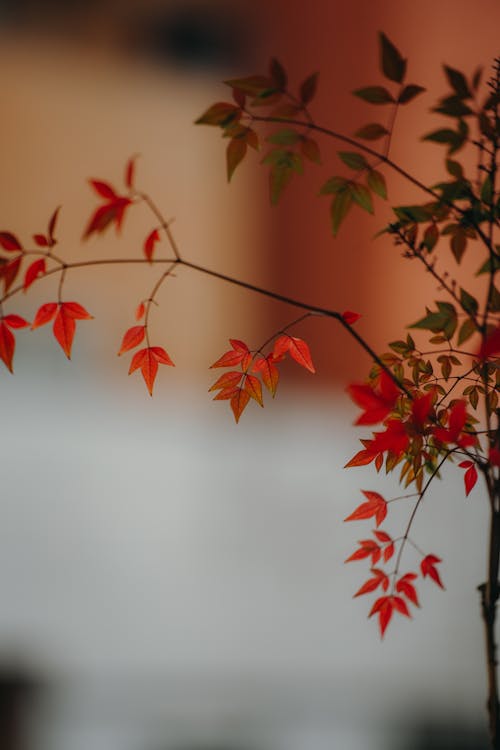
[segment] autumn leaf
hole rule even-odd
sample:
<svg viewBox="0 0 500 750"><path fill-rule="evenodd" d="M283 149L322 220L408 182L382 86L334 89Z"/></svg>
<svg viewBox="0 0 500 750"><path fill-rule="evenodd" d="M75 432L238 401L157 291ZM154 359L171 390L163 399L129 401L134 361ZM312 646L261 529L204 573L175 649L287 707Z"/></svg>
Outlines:
<svg viewBox="0 0 500 750"><path fill-rule="evenodd" d="M118 352L118 356L131 349L136 347L143 341L145 334L145 326L133 326L126 331L123 337L122 342L120 348Z"/></svg>
<svg viewBox="0 0 500 750"><path fill-rule="evenodd" d="M362 490L363 493L368 501L358 506L354 512L343 520L346 521L360 520L375 517L377 526L381 525L387 514L387 503L381 495L375 492Z"/></svg>
<svg viewBox="0 0 500 750"><path fill-rule="evenodd" d="M23 287L25 293L31 285L40 277L46 273L46 262L45 258L39 258L29 265L26 271L24 280Z"/></svg>
<svg viewBox="0 0 500 750"><path fill-rule="evenodd" d="M475 485L477 481L478 477L477 469L475 465L472 461L466 460L458 464L460 468L466 469L464 476L464 480L466 496L468 496Z"/></svg>
<svg viewBox="0 0 500 750"><path fill-rule="evenodd" d="M245 359L246 362L250 356L251 361L251 356L248 348L245 343L235 339L230 339L230 342L232 349L228 351L223 355L214 363L209 368L226 367L232 367L242 363Z"/></svg>
<svg viewBox="0 0 500 750"><path fill-rule="evenodd" d="M158 229L153 229L148 235L144 242L144 246L143 248L144 254L147 260L151 261L153 257L154 251L156 244L160 239L160 237Z"/></svg>
<svg viewBox="0 0 500 750"><path fill-rule="evenodd" d="M237 388L235 392L231 398L230 405L234 415L236 423L238 423L242 413L247 405L250 399L250 394L245 390L241 388Z"/></svg>
<svg viewBox="0 0 500 750"><path fill-rule="evenodd" d="M174 364L165 350L160 347L146 347L135 353L132 359L129 369L129 375L136 370L140 368L141 372L149 393L152 397L154 384L158 369L159 364L174 366Z"/></svg>
<svg viewBox="0 0 500 750"><path fill-rule="evenodd" d="M352 325L360 319L361 315L358 313L347 310L348 311L346 311L342 313L342 317L345 323L349 324L347 325Z"/></svg>
<svg viewBox="0 0 500 750"><path fill-rule="evenodd" d="M359 590L354 594L354 598L374 591L380 586L382 586L383 590L387 591L389 584L389 577L381 570L373 567L370 571L374 574L373 578L367 580Z"/></svg>
<svg viewBox="0 0 500 750"><path fill-rule="evenodd" d="M127 208L132 204L132 200L125 196L118 195L109 183L99 180L91 179L89 182L94 191L106 201L97 208L91 217L83 235L83 239L87 239L94 233L102 233L110 224L114 224L117 232L119 232Z"/></svg>
<svg viewBox="0 0 500 750"><path fill-rule="evenodd" d="M71 353L72 345L76 328L76 320L90 319L94 318L79 303L73 302L63 302L59 304L59 308L55 317L53 327L53 331L54 335L69 360L71 357Z"/></svg>
<svg viewBox="0 0 500 750"><path fill-rule="evenodd" d="M13 372L13 359L15 348L15 338L5 321L6 320L0 320L0 357L12 374Z"/></svg>
<svg viewBox="0 0 500 750"><path fill-rule="evenodd" d="M274 398L279 380L279 371L275 364L276 363L272 352L267 357L259 356L255 359L253 370L260 373L263 382L265 386Z"/></svg>
<svg viewBox="0 0 500 750"><path fill-rule="evenodd" d="M16 236L12 233L3 231L4 232L0 232L0 246L5 250L11 252L18 251L23 249L21 244Z"/></svg>
<svg viewBox="0 0 500 750"><path fill-rule="evenodd" d="M365 411L358 418L354 424L365 425L376 424L384 420L393 409L400 394L400 391L391 378L383 371L381 372L377 390L370 384L352 384L348 386L347 390L352 400Z"/></svg>
<svg viewBox="0 0 500 750"><path fill-rule="evenodd" d="M421 571L423 577L429 576L437 585L444 589L444 587L442 583L438 572L435 565L441 562L440 558L432 554L429 554L423 558L420 565Z"/></svg>
<svg viewBox="0 0 500 750"><path fill-rule="evenodd" d="M417 594L413 581L418 577L415 573L407 573L397 580L395 587L395 590L399 593L404 594L415 606L420 607Z"/></svg>
<svg viewBox="0 0 500 750"><path fill-rule="evenodd" d="M283 354L288 353L296 362L309 371L314 374L316 372L312 361L310 351L306 342L299 338L287 334L283 334L277 338L274 345L273 354L275 358L279 358Z"/></svg>

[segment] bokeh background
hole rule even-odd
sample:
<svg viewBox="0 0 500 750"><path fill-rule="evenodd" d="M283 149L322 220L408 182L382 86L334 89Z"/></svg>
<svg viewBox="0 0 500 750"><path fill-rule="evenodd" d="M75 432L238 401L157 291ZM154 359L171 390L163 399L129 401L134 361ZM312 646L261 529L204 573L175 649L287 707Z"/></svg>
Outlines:
<svg viewBox="0 0 500 750"><path fill-rule="evenodd" d="M411 623L395 620L382 644L364 602L350 598L362 581L364 569L342 565L362 531L341 524L366 487L394 495L394 484L363 469L343 472L341 468L357 449L360 431L350 427L356 412L344 394L345 383L363 378L369 363L346 336L326 321L306 321L296 333L310 341L318 376L287 370L276 404L247 410L237 427L225 404L213 404L206 392L214 377L206 367L225 350L229 336L259 342L293 318L294 311L184 270L164 286L153 322L154 335L178 365L159 372L154 399L115 353L137 305L155 282L155 269L78 270L68 276L67 293L87 307L96 320L79 325L71 364L65 360L48 330L19 334L14 377L2 370L2 488L0 535L0 743L3 750L404 750L484 747L485 684L481 625L475 588L484 578L486 509L479 491L464 502L461 476L450 470L420 511L415 532L423 547L442 556L446 593L428 586L421 591L422 607ZM443 61L468 73L499 54L500 5L494 0L421 0L236 2L180 0L0 0L1 116L0 227L25 239L43 230L54 208L60 204L59 248L68 259L137 256L152 221L139 210L129 217L121 239L111 233L82 245L81 234L96 201L85 181L92 176L120 185L127 157L138 152L138 180L167 214L186 258L316 304L362 312L359 328L378 348L398 337L436 291L432 282L414 268L409 273L388 240L370 241L390 213L379 201L376 219L353 212L336 241L330 236L327 199L317 197L319 186L338 166L334 143L322 143L324 167L312 168L288 190L278 208L269 209L266 173L248 158L229 187L225 182L224 145L214 130L192 125L209 104L226 96L220 80L265 69L270 55L278 56L297 83L314 70L321 71L315 117L348 133L371 119L372 112L349 94L356 87L379 82L377 32L383 29L409 59L409 78L428 92L399 115L391 152L396 160L431 184L442 175L442 150L418 139L442 121L428 110L444 89ZM30 317L55 291L52 280L38 283L12 310ZM391 178L391 194L401 203L419 198L410 188ZM396 536L406 517L405 508L395 510L390 527Z"/></svg>

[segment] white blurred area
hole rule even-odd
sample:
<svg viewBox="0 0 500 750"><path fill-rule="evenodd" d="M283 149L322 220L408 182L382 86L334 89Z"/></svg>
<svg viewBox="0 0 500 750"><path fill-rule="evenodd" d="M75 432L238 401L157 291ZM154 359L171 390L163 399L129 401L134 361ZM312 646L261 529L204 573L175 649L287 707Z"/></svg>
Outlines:
<svg viewBox="0 0 500 750"><path fill-rule="evenodd" d="M485 683L477 585L484 579L486 515L479 492L464 502L461 476L450 469L445 492L435 489L420 512L414 533L421 547L442 556L446 593L429 584L420 587L422 606L411 623L397 618L381 644L375 623L366 619L370 603L351 596L367 576L365 564L342 565L368 527L341 523L361 497L359 487L394 495L400 491L368 469L341 471L364 433L347 427L355 416L342 393L314 393L314 379L304 375L298 390L286 385L263 413L253 404L236 427L226 404L213 404L206 393L212 374L192 375L224 350L228 320L242 338L261 329L259 308L244 295L211 282L179 279L164 296L156 329L179 366L160 370L153 400L137 377L126 378L127 363L110 356L152 277L149 270L117 273L111 280L90 272L67 284L103 323L80 324L71 366L45 331L19 336L15 378L2 371L2 492L0 534L0 658L6 675L20 673L42 687L26 713L26 737L5 750L333 750L480 749L474 731L484 725ZM266 240L265 220L248 200L253 178L250 169L230 190L225 187L221 150L213 148L214 133L186 127L220 91L214 83L227 73L230 57L201 72L195 63L147 58L134 27L125 26L137 42L137 57L123 55L121 26L110 23L120 10L119 3L75 4L74 15L54 1L52 16L35 3L5 4L0 76L10 104L1 120L3 155L1 227L20 234L40 231L54 207L64 198L60 238L71 255L123 252L119 240L107 236L86 250L75 233L96 202L83 183L88 176L120 180L123 157L140 150L139 174L175 221L176 236L191 258L263 283L267 266L254 250ZM35 289L18 311L31 316L47 292ZM126 229L127 242L142 242L145 222L133 219ZM396 536L407 518L408 506L396 509L388 528ZM152 7L168 16L169 3L150 3Z"/></svg>

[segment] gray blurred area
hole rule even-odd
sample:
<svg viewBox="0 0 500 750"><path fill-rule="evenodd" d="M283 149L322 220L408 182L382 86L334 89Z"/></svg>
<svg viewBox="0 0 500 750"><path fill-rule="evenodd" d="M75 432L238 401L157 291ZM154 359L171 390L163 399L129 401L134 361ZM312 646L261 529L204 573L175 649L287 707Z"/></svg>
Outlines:
<svg viewBox="0 0 500 750"><path fill-rule="evenodd" d="M368 602L351 599L366 570L342 565L363 532L341 523L360 497L360 486L394 494L394 485L366 470L344 472L340 469L358 448L359 431L345 427L355 418L342 393L306 398L303 390L283 387L283 393L261 413L250 409L236 428L225 405L211 403L206 396L209 380L185 384L175 372L152 401L139 383L116 385L117 379L99 371L85 338L71 368L55 350L19 348L15 379L2 372L2 487L0 538L0 750L408 750L480 750L485 747L485 687L481 623L475 586L483 579L484 553L477 540L483 538L487 516L474 496L464 503L461 478L451 471L445 492L431 494L417 522L419 543L442 556L447 592L425 585L413 622L395 620L382 644L373 621L367 621ZM245 67L257 53L264 33L258 27L258 3L41 0L1 0L1 31L7 38L46 35L125 56L187 76ZM394 521L394 535L406 516L404 507Z"/></svg>

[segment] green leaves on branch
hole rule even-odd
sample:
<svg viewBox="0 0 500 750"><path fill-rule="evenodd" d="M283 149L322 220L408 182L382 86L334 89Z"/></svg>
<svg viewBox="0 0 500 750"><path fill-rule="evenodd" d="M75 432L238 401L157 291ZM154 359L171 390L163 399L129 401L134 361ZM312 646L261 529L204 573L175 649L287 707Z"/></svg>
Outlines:
<svg viewBox="0 0 500 750"><path fill-rule="evenodd" d="M346 163L350 162L357 165L355 169L367 169L367 185L341 176L335 176L331 178L321 187L320 195L334 195L331 207L331 218L332 234L336 236L344 219L347 215L352 205L356 204L369 213L373 213L372 191L382 198L386 197L385 179L381 173L370 168L368 163L361 167L359 162L355 158L358 154L346 152L339 154Z"/></svg>
<svg viewBox="0 0 500 750"><path fill-rule="evenodd" d="M457 327L458 320L455 308L451 303L436 301L437 311L433 312L426 307L426 316L409 327L413 329L419 329L428 330L434 333L441 333L445 336L447 340L451 339Z"/></svg>
<svg viewBox="0 0 500 750"><path fill-rule="evenodd" d="M303 162L300 155L290 150L278 149L274 149L261 160L263 164L270 165L271 169L270 174L270 190L271 204L276 206L284 189L290 182L294 174L303 174Z"/></svg>

